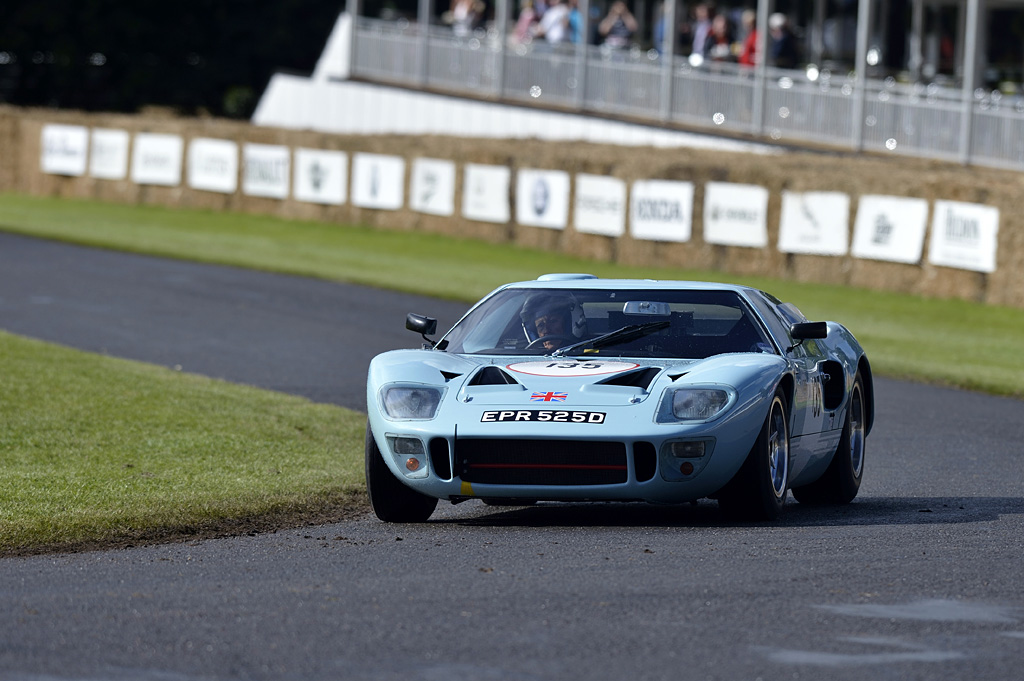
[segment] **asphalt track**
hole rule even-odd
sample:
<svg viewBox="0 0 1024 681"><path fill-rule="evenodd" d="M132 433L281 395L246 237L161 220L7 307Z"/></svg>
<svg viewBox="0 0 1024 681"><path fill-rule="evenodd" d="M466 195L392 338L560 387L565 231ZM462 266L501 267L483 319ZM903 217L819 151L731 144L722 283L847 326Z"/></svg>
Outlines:
<svg viewBox="0 0 1024 681"><path fill-rule="evenodd" d="M0 560L0 680L175 681L217 679L491 680L632 679L1019 679L1024 661L1024 481L1024 402L879 379L877 427L869 439L866 478L857 501L843 509L821 510L790 503L782 521L768 526L724 523L712 502L670 509L640 505L558 504L503 510L472 503L442 506L429 524L384 525L370 516L327 526L236 538L103 552ZM287 392L361 409L366 361L383 348L416 346L418 338L403 329L404 312L415 310L451 321L463 311L459 305L357 287L101 251L0 234L0 329Z"/></svg>

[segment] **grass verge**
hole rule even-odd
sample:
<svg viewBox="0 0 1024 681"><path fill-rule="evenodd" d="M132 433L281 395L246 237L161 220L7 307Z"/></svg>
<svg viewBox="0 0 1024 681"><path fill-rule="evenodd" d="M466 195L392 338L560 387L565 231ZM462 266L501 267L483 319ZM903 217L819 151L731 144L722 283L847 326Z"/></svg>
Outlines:
<svg viewBox="0 0 1024 681"><path fill-rule="evenodd" d="M337 406L315 404L301 398L227 383L135 362L90 354L0 332L1 385L0 417L0 555L20 555L55 550L77 550L165 540L230 534L337 519L363 502L362 440L366 416Z"/></svg>
<svg viewBox="0 0 1024 681"><path fill-rule="evenodd" d="M866 347L876 373L1024 398L1024 355L1019 352L1020 338L1024 337L1024 310L855 289L748 277L734 277L707 271L632 267L418 232L398 232L335 224L286 220L271 217L11 195L0 195L0 229L113 249L324 278L471 302L503 283L534 278L543 272L584 271L607 277L726 280L758 286L798 305L811 318L835 320L846 324Z"/></svg>

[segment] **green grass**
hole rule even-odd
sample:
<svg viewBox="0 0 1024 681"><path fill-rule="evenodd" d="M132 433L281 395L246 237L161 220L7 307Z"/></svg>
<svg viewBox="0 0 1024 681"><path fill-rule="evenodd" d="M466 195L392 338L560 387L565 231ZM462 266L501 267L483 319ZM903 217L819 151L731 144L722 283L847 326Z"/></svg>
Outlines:
<svg viewBox="0 0 1024 681"><path fill-rule="evenodd" d="M337 518L353 507L363 507L361 458L364 416L341 408L27 340L0 333L0 555L213 535ZM1024 397L1024 356L1019 351L1024 332L1024 311L886 293L693 271L630 267L435 235L254 216L0 194L0 229L89 245L345 281L471 302L500 284L557 271L588 271L601 276L731 280L758 286L798 305L811 317L845 323L865 345L877 374Z"/></svg>
<svg viewBox="0 0 1024 681"><path fill-rule="evenodd" d="M74 549L189 536L200 536L338 517L361 495L364 415L334 406L315 404L300 398L181 373L151 365L90 354L0 332L0 385L0 556L57 548Z"/></svg>

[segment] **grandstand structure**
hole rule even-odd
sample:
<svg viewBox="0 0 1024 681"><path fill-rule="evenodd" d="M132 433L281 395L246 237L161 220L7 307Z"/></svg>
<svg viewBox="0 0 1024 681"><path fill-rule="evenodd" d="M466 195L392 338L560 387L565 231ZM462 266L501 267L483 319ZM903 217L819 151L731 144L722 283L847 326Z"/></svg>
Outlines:
<svg viewBox="0 0 1024 681"><path fill-rule="evenodd" d="M751 68L732 63L698 62L676 52L671 34L651 49L613 49L584 43L549 46L540 41L519 44L509 40L514 0L494 0L493 20L474 31L462 34L435 22L435 0L418 0L416 18L364 17L362 0L348 0L312 77L275 74L252 119L258 124L346 133L452 134L462 137L528 137L666 146L699 146L770 153L779 144L905 155L1024 171L1024 97L983 87L985 38L990 6L1018 0L913 0L908 62L912 83L877 70L878 14L889 0L860 0L857 4L855 47L850 68L833 71L823 64L785 70L762 62ZM958 4L957 79L950 84L924 80L928 67L923 30L926 6ZM758 26L767 26L773 0L757 0ZM675 26L678 3L664 3L666 25ZM759 54L766 54L767 31L759 31ZM588 0L578 0L585 22L589 20Z"/></svg>

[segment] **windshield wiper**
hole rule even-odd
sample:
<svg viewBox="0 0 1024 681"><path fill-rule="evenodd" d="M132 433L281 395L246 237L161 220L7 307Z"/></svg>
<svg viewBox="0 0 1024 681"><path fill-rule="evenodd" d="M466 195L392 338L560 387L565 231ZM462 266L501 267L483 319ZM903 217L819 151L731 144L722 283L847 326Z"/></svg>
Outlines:
<svg viewBox="0 0 1024 681"><path fill-rule="evenodd" d="M625 343L645 336L670 326L670 321L658 321L641 324L630 325L588 340L581 341L555 350L551 356L563 356L572 351L585 346L589 346L594 349Z"/></svg>

